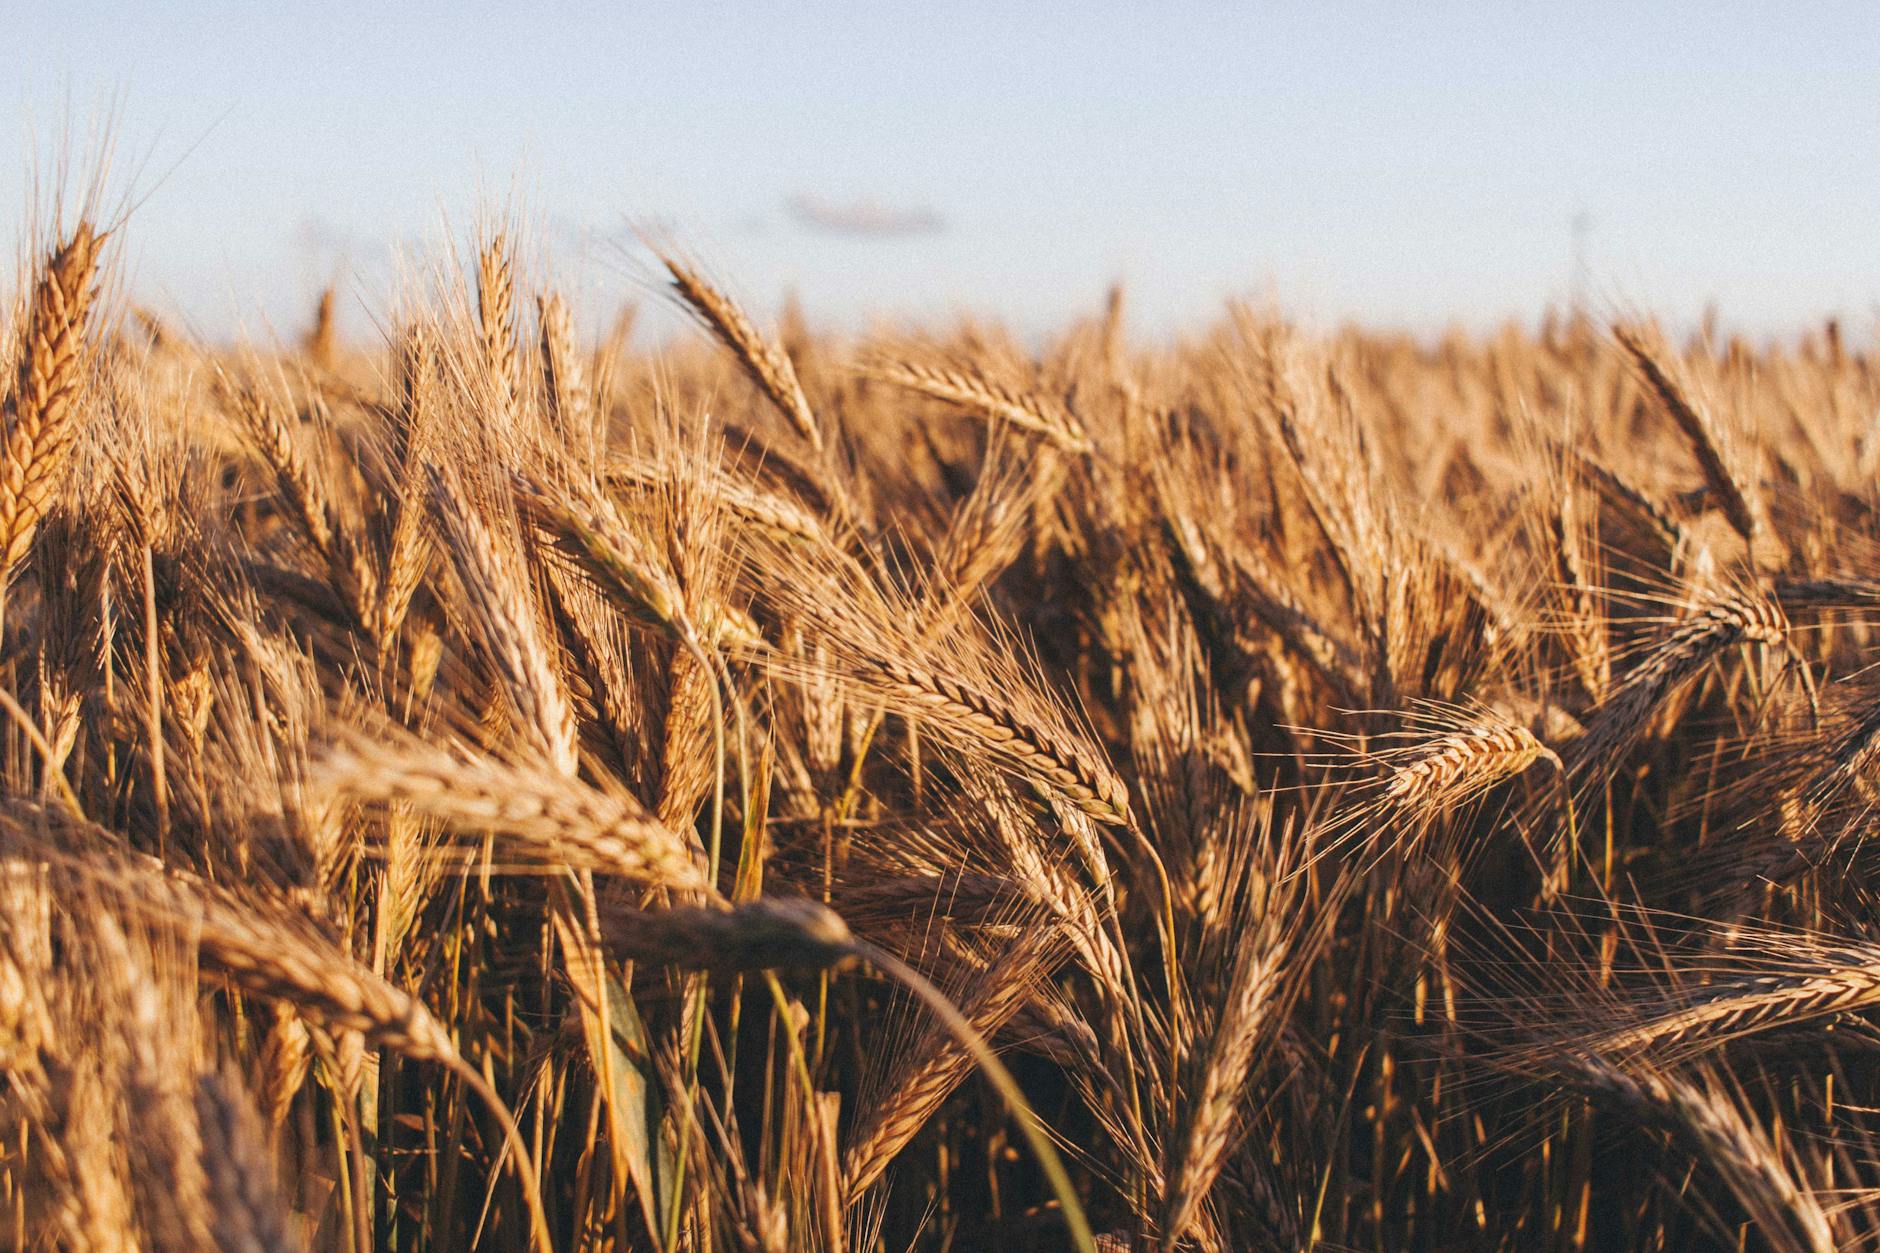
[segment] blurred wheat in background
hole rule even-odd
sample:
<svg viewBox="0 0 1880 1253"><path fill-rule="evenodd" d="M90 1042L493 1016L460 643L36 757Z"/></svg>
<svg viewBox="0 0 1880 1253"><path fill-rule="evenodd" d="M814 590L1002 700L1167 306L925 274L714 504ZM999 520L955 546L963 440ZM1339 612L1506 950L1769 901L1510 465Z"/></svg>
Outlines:
<svg viewBox="0 0 1880 1253"><path fill-rule="evenodd" d="M414 281L371 339L340 336L328 292L301 347L212 348L116 294L124 224L71 214L41 234L0 332L6 375L1 463L0 1228L9 1247L44 1249L1814 1249L1868 1247L1880 1236L1880 954L1867 834L1880 783L1880 691L1870 669L1880 591L1880 358L1833 327L1778 348L1568 318L1487 338L1305 333L1246 306L1177 344L1133 338L1124 296L1038 345L977 323L853 339L766 323L694 258L663 251L667 295L705 330L655 355L583 329L549 271L496 229Z"/></svg>

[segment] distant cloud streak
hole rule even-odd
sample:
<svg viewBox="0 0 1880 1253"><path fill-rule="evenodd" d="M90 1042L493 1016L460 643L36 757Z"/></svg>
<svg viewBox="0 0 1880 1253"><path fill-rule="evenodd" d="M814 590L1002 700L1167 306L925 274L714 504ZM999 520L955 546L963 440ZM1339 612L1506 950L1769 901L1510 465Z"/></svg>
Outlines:
<svg viewBox="0 0 1880 1253"><path fill-rule="evenodd" d="M925 207L892 207L867 199L833 202L809 194L798 194L787 199L788 212L800 227L823 234L856 238L898 238L942 233L948 226L940 214Z"/></svg>

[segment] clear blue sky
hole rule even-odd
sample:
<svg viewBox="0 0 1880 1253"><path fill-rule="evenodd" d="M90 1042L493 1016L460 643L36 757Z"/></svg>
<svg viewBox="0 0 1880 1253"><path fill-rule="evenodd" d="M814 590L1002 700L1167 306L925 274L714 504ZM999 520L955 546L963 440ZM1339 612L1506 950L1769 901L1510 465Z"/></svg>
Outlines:
<svg viewBox="0 0 1880 1253"><path fill-rule="evenodd" d="M127 232L135 291L215 332L265 318L290 331L319 283L343 266L350 292L376 303L396 248L467 230L479 205L518 199L545 253L573 275L592 314L636 290L618 241L626 221L662 221L762 310L794 287L815 319L854 326L870 313L996 312L1028 330L1095 307L1112 278L1126 279L1145 330L1199 326L1229 294L1257 294L1318 322L1347 317L1424 329L1532 314L1567 290L1573 217L1584 212L1594 295L1688 320L1714 298L1731 324L1781 333L1831 311L1871 328L1880 299L1880 8L1858 3L1079 4L946 2L566 4L0 0L0 37L17 124L0 146L0 230L19 236L29 205L26 176L63 123L115 109L120 183L147 194Z"/></svg>

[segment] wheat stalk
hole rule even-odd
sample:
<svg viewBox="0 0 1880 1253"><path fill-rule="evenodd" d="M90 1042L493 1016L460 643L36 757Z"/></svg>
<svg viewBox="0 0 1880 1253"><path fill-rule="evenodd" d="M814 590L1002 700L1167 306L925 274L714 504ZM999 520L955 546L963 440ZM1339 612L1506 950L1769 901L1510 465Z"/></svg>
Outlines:
<svg viewBox="0 0 1880 1253"><path fill-rule="evenodd" d="M87 319L96 288L99 250L104 238L83 221L48 257L35 283L17 351L18 361L6 416L4 462L0 469L0 586L8 580L28 551L37 527L63 484L80 425L79 397L85 364Z"/></svg>
<svg viewBox="0 0 1880 1253"><path fill-rule="evenodd" d="M1025 717L1018 710L967 680L940 672L897 657L879 656L857 660L857 675L871 691L928 720L950 725L994 756L1012 764L1027 776L1049 785L1077 807L1103 823L1119 824L1128 822L1128 789L1114 771L1083 745Z"/></svg>
<svg viewBox="0 0 1880 1253"><path fill-rule="evenodd" d="M413 1059L444 1064L471 1086L504 1123L512 1147L521 1147L520 1135L505 1105L476 1069L461 1056L447 1031L421 1002L357 964L308 927L290 922L291 914L267 915L210 885L174 872L166 874L124 861L86 861L28 846L28 851L69 881L74 891L100 894L121 912L174 930L194 943L200 966L249 993L294 1005L297 1012L335 1032L352 1034ZM551 1247L538 1184L525 1157L516 1159L529 1200L534 1240L543 1249Z"/></svg>
<svg viewBox="0 0 1880 1253"><path fill-rule="evenodd" d="M1759 1231L1775 1248L1822 1253L1841 1247L1828 1216L1814 1195L1800 1186L1768 1137L1745 1118L1737 1104L1712 1086L1700 1087L1667 1073L1628 1073L1596 1056L1558 1056L1551 1063L1589 1092L1615 1100L1649 1123L1666 1127L1687 1143L1718 1175L1756 1221Z"/></svg>
<svg viewBox="0 0 1880 1253"><path fill-rule="evenodd" d="M334 746L315 763L317 785L376 806L400 805L467 834L494 830L519 842L530 863L547 869L569 864L687 893L712 891L692 842L658 821L624 792L603 793L561 773L503 764L488 758L470 760L415 742L397 746Z"/></svg>
<svg viewBox="0 0 1880 1253"><path fill-rule="evenodd" d="M855 959L855 939L841 918L824 905L800 898L761 898L725 907L677 907L655 910L615 909L601 920L602 939L610 949L633 961L723 974L775 969L822 970L847 964Z"/></svg>
<svg viewBox="0 0 1880 1253"><path fill-rule="evenodd" d="M865 365L864 376L899 386L1035 434L1054 446L1075 454L1089 453L1093 446L1079 422L1067 409L1035 394L1016 392L975 371L915 362L887 361Z"/></svg>
<svg viewBox="0 0 1880 1253"><path fill-rule="evenodd" d="M494 386L499 403L507 407L515 402L519 382L515 342L514 268L506 237L498 232L478 252L476 297L483 363Z"/></svg>
<svg viewBox="0 0 1880 1253"><path fill-rule="evenodd" d="M202 1145L201 1158L208 1185L208 1200L216 1221L218 1246L225 1249L262 1250L279 1253L302 1247L291 1233L287 1211L275 1181L275 1165L265 1147L265 1140L254 1114L232 1077L207 1073L197 1081L194 1103Z"/></svg>
<svg viewBox="0 0 1880 1253"><path fill-rule="evenodd" d="M1624 327L1615 327L1614 333L1688 443L1710 488L1715 494L1729 522L1746 543L1754 544L1761 529L1760 515L1744 478L1732 468L1712 422L1690 399L1638 334Z"/></svg>
<svg viewBox="0 0 1880 1253"><path fill-rule="evenodd" d="M903 1050L884 1087L886 1097L863 1110L844 1147L842 1177L851 1201L871 1187L949 1094L970 1074L973 1059L952 1032L936 1024L925 1032L917 1043ZM959 998L964 1018L981 1038L992 1035L1020 1008L1033 986L1049 943L1048 932L1035 931L1019 950L1005 952L996 963L987 964Z"/></svg>
<svg viewBox="0 0 1880 1253"><path fill-rule="evenodd" d="M1880 947L1848 939L1831 945L1810 943L1808 958L1785 962L1766 973L1721 979L1701 991L1688 1005L1646 1016L1643 1021L1590 1036L1586 1046L1613 1055L1649 1048L1697 1047L1836 1014L1858 1011L1880 1002Z"/></svg>
<svg viewBox="0 0 1880 1253"><path fill-rule="evenodd" d="M426 464L430 503L475 625L475 639L488 656L516 710L524 717L525 728L551 763L563 774L573 775L578 763L578 731L576 719L550 645L540 629L534 596L516 566L513 544L501 545L480 511L474 508L435 465Z"/></svg>
<svg viewBox="0 0 1880 1253"><path fill-rule="evenodd" d="M1788 624L1778 605L1762 597L1726 590L1695 606L1690 614L1663 635L1601 704L1573 752L1574 768L1608 761L1631 741L1667 694L1727 648L1746 642L1777 648L1787 647Z"/></svg>
<svg viewBox="0 0 1880 1253"><path fill-rule="evenodd" d="M1507 723L1467 726L1434 739L1391 764L1383 777L1382 796L1405 808L1447 809L1505 779L1521 774L1539 760L1546 759L1558 770L1562 768L1561 758L1524 727Z"/></svg>
<svg viewBox="0 0 1880 1253"><path fill-rule="evenodd" d="M761 335L737 303L677 256L662 251L658 255L671 276L672 287L688 308L729 348L753 382L812 449L821 452L824 446L823 434L788 356L782 349Z"/></svg>

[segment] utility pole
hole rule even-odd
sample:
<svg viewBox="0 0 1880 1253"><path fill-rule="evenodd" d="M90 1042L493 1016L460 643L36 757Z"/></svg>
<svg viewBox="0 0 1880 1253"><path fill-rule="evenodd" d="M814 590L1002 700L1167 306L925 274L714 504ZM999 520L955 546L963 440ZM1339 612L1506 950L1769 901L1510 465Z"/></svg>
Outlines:
<svg viewBox="0 0 1880 1253"><path fill-rule="evenodd" d="M1583 209L1576 212L1571 219L1571 246L1568 300L1570 314L1575 317L1583 316L1588 292L1590 270L1589 245L1593 222L1590 212Z"/></svg>

